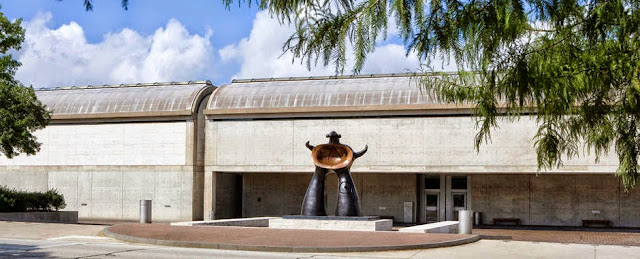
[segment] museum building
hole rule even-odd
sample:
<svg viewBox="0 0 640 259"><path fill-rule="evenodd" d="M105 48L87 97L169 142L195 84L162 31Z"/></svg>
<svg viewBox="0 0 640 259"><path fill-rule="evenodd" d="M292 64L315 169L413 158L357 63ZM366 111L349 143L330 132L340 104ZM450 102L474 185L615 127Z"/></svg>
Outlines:
<svg viewBox="0 0 640 259"><path fill-rule="evenodd" d="M393 218L394 222L413 223L456 220L458 211L464 209L481 212L483 224L492 224L493 219L518 219L522 225L580 226L586 220L602 220L615 227L640 227L640 190L625 192L615 172L618 163L614 152L596 162L588 152L565 162L562 167L548 172L538 172L533 140L537 127L536 120L527 116L515 121L502 120L492 134L492 142L485 144L476 153L473 140L477 130L470 106L443 103L418 87L418 78L413 74L235 80L216 89L209 81L59 88L36 91L38 98L54 112L51 125L35 134L43 144L41 152L33 156L20 156L13 159L0 158L0 184L19 189L40 190L55 188L65 195L68 210L78 210L82 219L137 219L139 199L153 199L153 220L175 221L220 218L291 215L300 213L303 198L314 168L306 142L316 145L327 143L326 134L333 130L342 135L341 142L359 151L368 145L368 152L354 163L351 169L363 214ZM338 186L336 174L327 175L325 195L327 213L332 214L336 207Z"/></svg>

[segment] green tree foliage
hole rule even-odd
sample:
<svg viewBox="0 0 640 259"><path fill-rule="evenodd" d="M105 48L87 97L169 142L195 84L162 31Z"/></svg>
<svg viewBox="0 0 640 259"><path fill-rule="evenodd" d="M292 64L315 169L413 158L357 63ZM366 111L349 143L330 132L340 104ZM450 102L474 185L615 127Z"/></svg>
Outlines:
<svg viewBox="0 0 640 259"><path fill-rule="evenodd" d="M83 4L85 8L86 11L92 11L93 9L93 4L94 0L84 0ZM121 5L123 9L128 10L128 6L129 2L128 0L121 0ZM59 0L57 1L61 1L63 0Z"/></svg>
<svg viewBox="0 0 640 259"><path fill-rule="evenodd" d="M478 120L478 132L475 139L476 148L490 139L491 129L497 126L498 118L504 116L512 119L531 114L537 118L538 130L534 140L540 170L561 166L564 159L580 155L582 148L596 154L596 161L613 147L619 159L618 174L627 188L635 186L638 180L640 139L640 1L630 0L562 0L436 1L404 0L255 0L255 4L269 11L283 23L292 23L297 30L285 44L284 50L292 52L295 59L306 62L309 67L320 62L324 65L334 65L337 73L344 72L350 43L355 59L352 72L359 73L368 54L374 51L377 39L384 39L391 19L395 19L400 38L404 41L407 53L416 52L428 71L433 69L430 60L437 56L455 61L459 70L456 75L438 74L423 79L422 86L432 91L443 101L457 103L473 103ZM224 0L228 7L233 4L233 0Z"/></svg>
<svg viewBox="0 0 640 259"><path fill-rule="evenodd" d="M16 70L21 64L12 57L11 52L20 50L20 45L24 40L24 30L20 25L22 20L17 20L13 22L9 21L3 13L0 13L0 152L9 158L11 158L21 153L25 153L31 155L40 150L40 144L32 133L33 131L44 128L50 119L50 114L38 100L32 87L25 87L19 81L14 78Z"/></svg>

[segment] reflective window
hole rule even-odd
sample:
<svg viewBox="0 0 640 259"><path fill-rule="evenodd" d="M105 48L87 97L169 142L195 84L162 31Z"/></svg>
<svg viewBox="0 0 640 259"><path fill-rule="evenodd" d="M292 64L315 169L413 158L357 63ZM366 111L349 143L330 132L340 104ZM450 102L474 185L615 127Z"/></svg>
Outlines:
<svg viewBox="0 0 640 259"><path fill-rule="evenodd" d="M466 207L465 204L465 194L453 194L453 206L456 207Z"/></svg>
<svg viewBox="0 0 640 259"><path fill-rule="evenodd" d="M425 180L425 189L440 189L440 177L426 177Z"/></svg>
<svg viewBox="0 0 640 259"><path fill-rule="evenodd" d="M458 189L462 190L463 189L467 189L467 178L466 176L464 177L452 177L451 180L451 188L454 189Z"/></svg>
<svg viewBox="0 0 640 259"><path fill-rule="evenodd" d="M438 195L436 194L427 194L426 197L426 206L438 206Z"/></svg>

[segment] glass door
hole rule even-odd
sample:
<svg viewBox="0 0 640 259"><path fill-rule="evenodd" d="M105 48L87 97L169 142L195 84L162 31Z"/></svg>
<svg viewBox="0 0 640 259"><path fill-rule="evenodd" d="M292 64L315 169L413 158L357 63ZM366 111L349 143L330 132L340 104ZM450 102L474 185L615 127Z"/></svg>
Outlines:
<svg viewBox="0 0 640 259"><path fill-rule="evenodd" d="M421 180L421 197L423 197L421 204L421 216L420 221L428 223L443 221L458 221L458 211L463 210L470 209L469 185L468 176L460 175L427 174L420 178Z"/></svg>
<svg viewBox="0 0 640 259"><path fill-rule="evenodd" d="M453 218L452 220L457 221L459 217L458 216L458 212L461 210L466 210L467 208L467 196L466 192L453 192L451 196L452 196Z"/></svg>
<svg viewBox="0 0 640 259"><path fill-rule="evenodd" d="M440 208L439 207L439 193L427 193L426 196L426 222L429 223L438 222L440 221L439 212Z"/></svg>
<svg viewBox="0 0 640 259"><path fill-rule="evenodd" d="M445 220L449 220L458 221L458 212L461 210L465 210L469 208L468 203L469 198L468 195L468 176L446 176L446 183L447 203L446 201L447 219Z"/></svg>

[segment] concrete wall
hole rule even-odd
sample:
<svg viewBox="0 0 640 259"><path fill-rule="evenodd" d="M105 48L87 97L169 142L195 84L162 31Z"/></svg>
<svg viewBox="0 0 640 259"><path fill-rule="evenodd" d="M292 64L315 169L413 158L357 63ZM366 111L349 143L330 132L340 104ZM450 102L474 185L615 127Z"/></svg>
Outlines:
<svg viewBox="0 0 640 259"><path fill-rule="evenodd" d="M628 193L623 190L620 180L616 176L603 174L595 175L542 174L538 175L475 175L471 176L472 209L483 213L483 222L490 225L492 218L511 217L520 218L523 224L530 225L549 225L580 226L583 219L603 219L610 220L613 226L624 227L640 227L640 190L635 189Z"/></svg>
<svg viewBox="0 0 640 259"><path fill-rule="evenodd" d="M301 205L309 182L311 178L311 174L282 174L261 173L257 174L243 174L242 217L296 215L301 213Z"/></svg>
<svg viewBox="0 0 640 259"><path fill-rule="evenodd" d="M313 170L309 150L303 145L307 140L316 145L328 142L325 135L333 129L342 135L341 142L349 145L357 151L369 144L369 152L355 163L351 169L355 172L391 173L537 173L537 164L532 140L536 130L536 122L527 118L514 122L502 122L499 128L492 133L493 142L482 146L478 154L473 147L473 140L476 133L474 120L467 116L454 117L376 118L346 119L267 120L247 121L207 121L206 170L224 172L309 172ZM617 167L617 159L613 156L602 158L600 163L596 165L592 156L582 156L566 161L564 167L553 171L572 173L613 173Z"/></svg>
<svg viewBox="0 0 640 259"><path fill-rule="evenodd" d="M243 217L295 215L299 214L305 193L312 174L290 174L251 173L243 175ZM359 195L361 208L363 215L393 216L395 222L403 222L404 211L402 203L408 201L416 203L416 176L412 174L352 174ZM326 210L329 215L334 215L337 203L337 193L338 187L336 174L328 174L326 180Z"/></svg>
<svg viewBox="0 0 640 259"><path fill-rule="evenodd" d="M67 206L66 210L79 210L79 218L114 219L123 219L134 220L139 217L139 199L153 199L153 220L191 220L202 216L202 200L194 199L193 194L198 192L193 186L203 179L198 179L194 165L193 132L193 122L147 122L92 124L75 124L51 125L35 134L43 144L41 152L33 156L20 156L10 160L0 156L0 185L22 190L41 191L56 188L65 196ZM201 210L199 214L194 208Z"/></svg>
<svg viewBox="0 0 640 259"><path fill-rule="evenodd" d="M41 151L34 156L20 155L10 160L0 155L0 165L39 166L74 165L185 165L187 160L185 144L187 137L187 129L184 122L152 122L95 124L50 125L34 134L42 144Z"/></svg>

